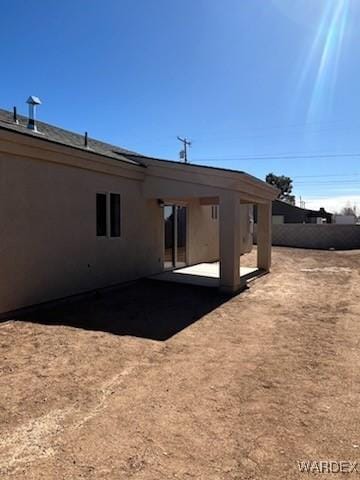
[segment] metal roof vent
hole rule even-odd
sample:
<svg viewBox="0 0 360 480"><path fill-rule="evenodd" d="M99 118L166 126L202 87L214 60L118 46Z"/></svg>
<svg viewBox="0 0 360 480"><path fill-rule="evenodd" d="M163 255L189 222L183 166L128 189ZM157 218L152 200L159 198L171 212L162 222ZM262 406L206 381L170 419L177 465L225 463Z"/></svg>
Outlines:
<svg viewBox="0 0 360 480"><path fill-rule="evenodd" d="M36 132L37 132L36 119L36 109L37 105L41 105L41 101L38 97L34 96L29 96L26 103L28 103L29 107L29 115L27 128L28 128Z"/></svg>

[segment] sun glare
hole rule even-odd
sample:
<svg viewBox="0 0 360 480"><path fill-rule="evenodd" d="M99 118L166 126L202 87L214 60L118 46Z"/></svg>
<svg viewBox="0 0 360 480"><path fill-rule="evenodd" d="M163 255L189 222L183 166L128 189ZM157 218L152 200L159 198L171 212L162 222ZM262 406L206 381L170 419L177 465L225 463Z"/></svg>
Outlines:
<svg viewBox="0 0 360 480"><path fill-rule="evenodd" d="M309 105L308 118L313 119L319 116L324 112L331 110L339 69L339 61L342 49L345 30L348 16L349 4L349 0L338 0L329 2L321 20L319 26L309 58L309 62L304 71L304 75L308 75L309 70L316 61L318 66L311 99Z"/></svg>
<svg viewBox="0 0 360 480"><path fill-rule="evenodd" d="M315 37L305 63L302 68L302 72L299 81L299 89L303 89L302 88L306 82L313 81L313 86L308 108L308 120L318 120L325 114L330 113L332 109L336 83L339 71L339 65L348 16L349 8L349 0L328 0L325 5L325 8L321 15ZM314 69L315 73L314 81L310 76L314 75Z"/></svg>

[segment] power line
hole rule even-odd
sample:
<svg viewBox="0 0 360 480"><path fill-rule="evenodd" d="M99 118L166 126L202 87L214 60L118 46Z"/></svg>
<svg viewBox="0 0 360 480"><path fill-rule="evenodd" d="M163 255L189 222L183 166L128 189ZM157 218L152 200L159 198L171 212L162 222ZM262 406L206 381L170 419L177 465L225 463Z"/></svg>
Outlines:
<svg viewBox="0 0 360 480"><path fill-rule="evenodd" d="M314 126L331 125L335 127L336 125L349 126L340 120L335 121L319 121L299 123L276 125L254 126L241 128L241 132L249 133L265 131L281 130L292 129L299 129L306 128L310 126ZM219 133L214 134L216 135L210 134L210 138L220 138L218 137L227 138L236 138L234 137L229 137L225 132L225 135ZM348 124L353 128L357 128L352 124Z"/></svg>
<svg viewBox="0 0 360 480"><path fill-rule="evenodd" d="M349 180L339 181L333 180L335 181L312 181L308 182L304 181L296 182L296 185L333 185L352 184L356 185L360 184L360 180Z"/></svg>
<svg viewBox="0 0 360 480"><path fill-rule="evenodd" d="M292 176L292 179L303 178L323 178L334 177L338 178L343 177L350 177L359 176L360 174L360 173L352 173L348 174L328 174L322 175L324 174L308 175Z"/></svg>
<svg viewBox="0 0 360 480"><path fill-rule="evenodd" d="M305 198L307 203L307 204L312 201L315 200L326 199L334 201L341 201L345 202L349 201L351 202L358 203L360 202L358 197L354 195L343 195L335 193L336 192L326 194L325 192L322 192L322 195L318 196L319 195L314 195L310 193L308 194L305 193L303 198Z"/></svg>
<svg viewBox="0 0 360 480"><path fill-rule="evenodd" d="M244 140L245 139L265 139L269 137L269 135L284 136L300 134L320 134L324 132L331 132L336 129L337 135L340 132L357 131L357 126L348 126L327 128L313 129L301 129L302 126L312 125L310 124L281 126L265 127L254 128L253 130L248 129L242 130L241 134L234 136L234 134L230 135L226 134L211 134L205 137L199 136L197 138L199 144L205 144L209 145L209 139L212 140L216 139L216 143L231 142L231 143ZM145 145L153 144L162 146L166 144L168 146L165 142L169 142L172 137L170 136L165 136L163 137L153 138L149 140L140 140L136 139L130 142L130 144L135 146L137 145L142 147ZM265 132L260 135L255 132ZM285 130L292 130L290 132ZM276 131L278 130L284 130L282 131Z"/></svg>
<svg viewBox="0 0 360 480"><path fill-rule="evenodd" d="M331 128L309 129L293 129L273 131L269 130L266 134L266 130L262 134L256 133L250 133L244 134L244 131L237 136L232 135L228 136L219 134L215 134L210 136L210 140L212 141L216 138L216 143L230 142L232 143L246 139L264 139L273 138L274 136L278 137L289 136L319 135L325 133L336 131L337 135L341 132L343 136L348 134L353 131L357 131L356 127L335 127ZM197 138L199 143L204 143L209 144L209 138Z"/></svg>
<svg viewBox="0 0 360 480"><path fill-rule="evenodd" d="M229 158L198 158L193 160L198 162L206 161L210 162L225 161L238 161L261 160L274 160L305 159L330 158L343 158L360 157L360 153L345 153L341 154L327 154L305 155L275 155L253 156L244 156Z"/></svg>

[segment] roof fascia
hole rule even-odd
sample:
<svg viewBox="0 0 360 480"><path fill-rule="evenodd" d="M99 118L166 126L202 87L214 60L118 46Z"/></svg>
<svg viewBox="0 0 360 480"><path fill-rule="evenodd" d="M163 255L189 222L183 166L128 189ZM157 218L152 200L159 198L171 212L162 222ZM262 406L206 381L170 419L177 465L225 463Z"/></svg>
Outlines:
<svg viewBox="0 0 360 480"><path fill-rule="evenodd" d="M70 146L60 143L47 140L30 135L23 134L12 129L7 129L0 126L0 152L47 162L56 163L83 169L95 171L112 175L130 178L137 180L144 180L146 168L144 166L129 163L125 160L118 160L96 152Z"/></svg>
<svg viewBox="0 0 360 480"><path fill-rule="evenodd" d="M277 197L278 193L277 189L256 178L241 172L234 172L203 168L199 166L192 165L193 168L189 169L187 164L182 165L176 164L172 165L164 164L148 164L148 168L146 174L147 177L151 176L167 180L190 183L196 185L213 187L221 189L237 191L247 196L251 196L265 200L273 200Z"/></svg>

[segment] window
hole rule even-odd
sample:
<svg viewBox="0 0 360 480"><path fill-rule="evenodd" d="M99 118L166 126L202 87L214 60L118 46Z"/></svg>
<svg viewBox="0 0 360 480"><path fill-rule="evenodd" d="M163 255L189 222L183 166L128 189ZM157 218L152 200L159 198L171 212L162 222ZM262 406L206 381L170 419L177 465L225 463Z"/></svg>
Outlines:
<svg viewBox="0 0 360 480"><path fill-rule="evenodd" d="M111 237L120 237L120 195L111 193L110 196L110 212L111 230Z"/></svg>
<svg viewBox="0 0 360 480"><path fill-rule="evenodd" d="M211 217L213 220L217 220L218 218L218 207L217 205L213 205L212 207L211 205Z"/></svg>
<svg viewBox="0 0 360 480"><path fill-rule="evenodd" d="M107 210L106 205L107 201L106 194L96 194L96 226L97 236L106 236L107 234Z"/></svg>
<svg viewBox="0 0 360 480"><path fill-rule="evenodd" d="M96 231L98 237L120 237L120 219L121 215L120 208L120 195L113 193L108 194L106 193L96 193Z"/></svg>

